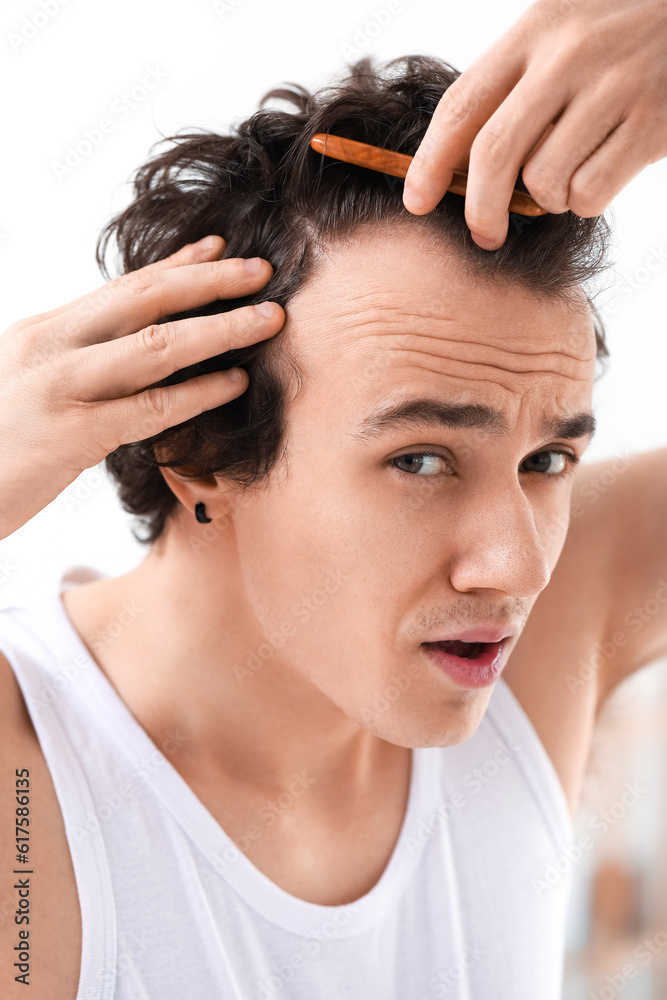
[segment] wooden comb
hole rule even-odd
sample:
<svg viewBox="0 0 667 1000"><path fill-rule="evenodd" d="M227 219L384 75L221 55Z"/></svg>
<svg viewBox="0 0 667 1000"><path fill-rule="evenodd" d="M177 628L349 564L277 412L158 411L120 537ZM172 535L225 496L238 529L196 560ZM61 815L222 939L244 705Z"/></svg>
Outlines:
<svg viewBox="0 0 667 1000"><path fill-rule="evenodd" d="M311 136L310 145L315 151L332 158L397 177L404 178L413 159L410 155L404 154L328 133L318 133ZM538 216L548 214L546 210L540 207L529 194L514 189L509 204L509 211L526 216ZM461 170L454 170L453 179L447 190L458 195L465 195L468 172Z"/></svg>

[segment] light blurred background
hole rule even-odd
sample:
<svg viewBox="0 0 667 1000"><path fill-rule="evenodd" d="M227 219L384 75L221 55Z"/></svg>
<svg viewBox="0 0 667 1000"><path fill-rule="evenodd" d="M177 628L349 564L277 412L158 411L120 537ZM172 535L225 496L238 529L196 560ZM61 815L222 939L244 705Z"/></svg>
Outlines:
<svg viewBox="0 0 667 1000"><path fill-rule="evenodd" d="M384 60L409 53L436 54L462 71L511 25L527 5L519 0L472 0L467 5L449 0L346 0L316 5L306 0L131 0L4 0L0 12L3 156L0 161L0 331L19 319L63 304L103 284L94 260L95 241L106 220L129 201L129 175L147 158L152 143L189 126L223 129L253 112L265 90L288 80L313 89L327 82L351 61L366 55ZM655 663L625 683L608 702L597 730L577 829L590 829L591 819L617 802L626 782L642 779L648 790L576 864L568 937L565 1000L644 1000L667 997L667 663ZM606 277L597 301L608 331L612 360L595 393L599 428L586 460L591 461L667 446L666 329L664 310L667 269L667 163L649 166L618 198L608 214L616 231L615 267ZM12 604L53 588L66 566L83 563L115 576L131 569L144 556L102 467L85 471L78 481L20 530L0 543L0 604ZM102 118L111 123L87 155L67 163L68 151L98 129Z"/></svg>

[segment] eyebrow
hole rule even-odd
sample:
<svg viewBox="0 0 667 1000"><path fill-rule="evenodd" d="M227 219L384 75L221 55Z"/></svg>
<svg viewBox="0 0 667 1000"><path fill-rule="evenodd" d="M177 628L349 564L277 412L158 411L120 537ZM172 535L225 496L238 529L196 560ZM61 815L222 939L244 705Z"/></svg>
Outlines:
<svg viewBox="0 0 667 1000"><path fill-rule="evenodd" d="M370 438L380 436L386 431L397 428L442 427L449 429L482 428L505 434L509 428L504 415L497 409L481 404L454 404L431 398L415 398L379 408L367 417L356 431L350 433L353 439L364 442ZM545 416L540 429L543 436L573 439L594 435L596 423L593 413L589 411L582 411L565 418Z"/></svg>

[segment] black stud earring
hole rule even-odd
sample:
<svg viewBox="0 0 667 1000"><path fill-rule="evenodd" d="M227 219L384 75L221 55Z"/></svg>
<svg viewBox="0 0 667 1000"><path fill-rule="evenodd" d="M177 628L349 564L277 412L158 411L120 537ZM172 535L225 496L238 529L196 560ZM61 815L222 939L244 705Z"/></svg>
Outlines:
<svg viewBox="0 0 667 1000"><path fill-rule="evenodd" d="M204 503L200 501L195 506L195 516L197 521L201 523L210 523L212 519L207 516Z"/></svg>

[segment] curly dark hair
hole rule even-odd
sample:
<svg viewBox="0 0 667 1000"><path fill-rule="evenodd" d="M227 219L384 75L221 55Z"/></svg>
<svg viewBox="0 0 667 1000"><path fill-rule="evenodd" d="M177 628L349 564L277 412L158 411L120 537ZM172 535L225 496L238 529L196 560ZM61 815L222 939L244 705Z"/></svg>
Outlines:
<svg viewBox="0 0 667 1000"><path fill-rule="evenodd" d="M317 132L330 132L409 154L416 152L440 97L461 74L445 61L423 56L406 56L375 68L368 58L355 63L342 80L311 95L297 83L272 90L262 100L258 111L227 134L192 130L159 141L173 145L138 168L133 175L133 202L106 225L97 242L96 259L106 280L111 277L105 261L111 236L117 242L123 273L144 267L213 232L226 238L224 257L263 256L275 269L269 283L255 295L215 303L166 317L162 321L218 313L269 298L284 306L315 269L317 249L351 233L359 227L402 220L423 226L456 250L464 266L486 279L517 282L539 295L564 298L573 285L583 287L605 269L610 229L604 217L581 218L569 212L529 219L511 214L508 237L502 247L490 253L475 245L465 221L463 197L447 193L435 209L423 217L412 216L402 205L402 180L324 157L310 148L310 137ZM249 372L249 387L238 398L139 442L122 445L108 456L105 465L117 483L123 508L138 517L145 531L137 540L152 545L178 502L158 469L167 465L190 477L219 474L244 489L262 483L284 454L287 393L302 386L299 366L281 346L280 332L265 342L226 352L177 372L155 385L169 385L197 375L241 365ZM602 323L587 294L595 326L598 358L608 356ZM276 99L293 102L295 113L263 106ZM159 462L154 449L157 444L168 458ZM526 191L520 176L516 186Z"/></svg>

